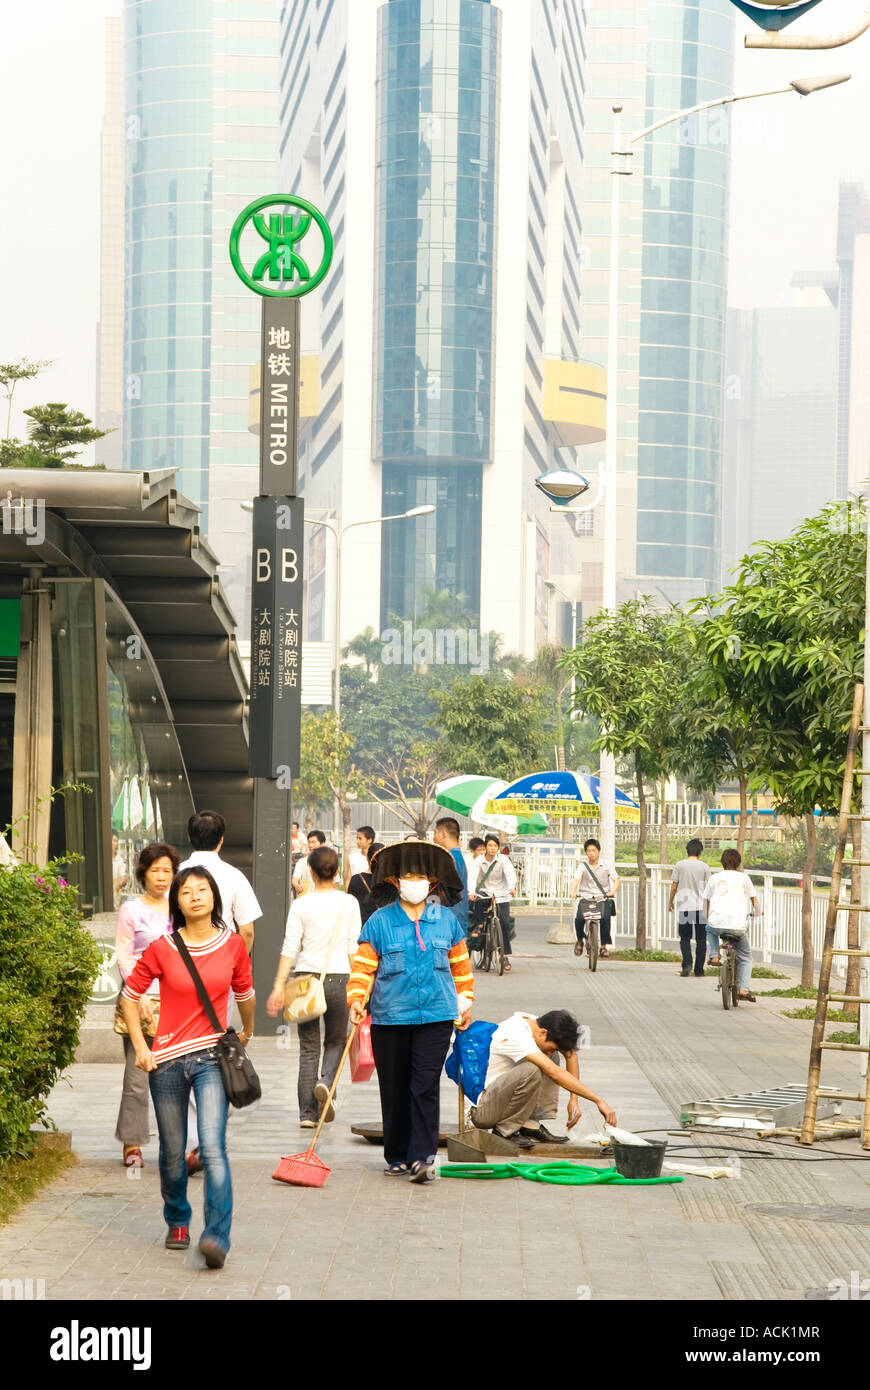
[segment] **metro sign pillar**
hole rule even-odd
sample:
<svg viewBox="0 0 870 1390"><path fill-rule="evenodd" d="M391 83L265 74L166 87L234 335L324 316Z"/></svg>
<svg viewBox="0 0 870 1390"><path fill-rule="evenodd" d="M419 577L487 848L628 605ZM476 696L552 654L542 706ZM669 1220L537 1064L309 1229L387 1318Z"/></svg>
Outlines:
<svg viewBox="0 0 870 1390"><path fill-rule="evenodd" d="M262 297L259 489L253 508L250 701L249 714L249 772L254 782L253 885L264 915L257 923L253 967L256 996L255 1032L275 1031L279 1024L264 1013L290 907L292 779L299 775L302 677L304 502L296 496L300 375L300 297L320 283L331 261L333 245L329 226L317 208L296 196L273 195L250 204L237 218L230 236L230 259L240 279ZM324 251L313 275L304 256L304 240L313 225L319 229Z"/></svg>

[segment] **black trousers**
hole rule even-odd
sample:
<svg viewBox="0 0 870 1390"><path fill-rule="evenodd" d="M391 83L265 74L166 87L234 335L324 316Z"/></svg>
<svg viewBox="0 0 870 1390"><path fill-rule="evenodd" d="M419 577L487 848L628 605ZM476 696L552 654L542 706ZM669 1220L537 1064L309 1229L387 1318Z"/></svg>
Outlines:
<svg viewBox="0 0 870 1390"><path fill-rule="evenodd" d="M314 1094L315 1085L321 1080L329 1087L334 1079L347 1037L348 1025L348 1010L346 999L347 974L327 974L323 980L327 1007L325 1016L297 1025L299 1044L299 1066L297 1091L300 1119L318 1120L319 1106ZM309 972L293 972L294 977ZM323 1040L321 1049L321 1023L323 1027Z"/></svg>
<svg viewBox="0 0 870 1390"><path fill-rule="evenodd" d="M512 955L510 936L510 902L494 903L495 910L501 926L504 952L505 956ZM470 905L470 927L473 932L481 932L486 913L489 909L490 901L489 897L478 897Z"/></svg>
<svg viewBox="0 0 870 1390"><path fill-rule="evenodd" d="M410 1163L435 1157L438 1147L440 1077L449 1048L453 1027L453 1019L417 1025L372 1025L371 1038L379 1085L383 1121L384 1153L387 1164Z"/></svg>
<svg viewBox="0 0 870 1390"><path fill-rule="evenodd" d="M679 917L679 935L683 969L693 970L692 951L692 940L694 935L695 949L694 974L699 976L704 974L706 954L706 922L701 912L697 910L680 912Z"/></svg>
<svg viewBox="0 0 870 1390"><path fill-rule="evenodd" d="M575 916L575 934L579 942L585 940L586 932L586 925L584 920L583 913L597 906L601 911L599 930L600 945L609 947L612 943L610 927L610 914L606 913L605 904L601 901L580 899L578 905Z"/></svg>

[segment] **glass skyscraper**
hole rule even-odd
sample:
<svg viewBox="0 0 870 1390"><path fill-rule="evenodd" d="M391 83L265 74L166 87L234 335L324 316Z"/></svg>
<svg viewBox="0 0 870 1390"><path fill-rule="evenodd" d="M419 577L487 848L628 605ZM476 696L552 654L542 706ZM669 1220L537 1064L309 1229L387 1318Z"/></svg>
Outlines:
<svg viewBox="0 0 870 1390"><path fill-rule="evenodd" d="M249 578L250 520L238 505L256 491L257 452L247 428L249 371L259 355L259 300L237 281L228 262L227 241L235 216L251 199L274 190L277 177L278 75L278 27L276 7L267 0L126 0L124 9L125 126L126 146L124 313L124 465L132 469L178 467L180 489L201 508L200 523L226 569L226 587L237 618L244 616Z"/></svg>
<svg viewBox="0 0 870 1390"><path fill-rule="evenodd" d="M378 137L380 148L377 224L375 455L382 465L383 514L427 503L436 505L425 547L407 528L385 527L382 536L382 619L414 617L417 598L425 584L463 596L475 622L479 606L482 465L492 457L496 158L498 131L499 11L484 0L391 0L379 13Z"/></svg>
<svg viewBox="0 0 870 1390"><path fill-rule="evenodd" d="M300 486L308 513L346 526L433 505L432 515L352 528L343 541L340 604L329 592L335 572L331 539L313 536L307 568L309 637L326 637L330 614L339 612L342 642L396 618L423 623L432 590L448 591L473 628L501 633L508 648L531 656L548 635L550 573L577 575L578 536L564 517L553 519L533 479L557 462L578 465L577 446L603 437L604 384L600 370L587 373L579 360L581 230L579 211L584 115L585 15L580 0L297 0L281 12L281 184L322 207L335 233L335 257L328 277L302 306L302 352L314 363L318 405L300 424Z"/></svg>
<svg viewBox="0 0 870 1390"><path fill-rule="evenodd" d="M721 471L728 196L730 157L727 116L714 110L673 124L647 138L642 155L644 162L643 244L639 368L637 547L637 574L661 580L669 598L676 600L718 586L721 515ZM648 1L646 124L673 112L733 91L734 11L722 0Z"/></svg>

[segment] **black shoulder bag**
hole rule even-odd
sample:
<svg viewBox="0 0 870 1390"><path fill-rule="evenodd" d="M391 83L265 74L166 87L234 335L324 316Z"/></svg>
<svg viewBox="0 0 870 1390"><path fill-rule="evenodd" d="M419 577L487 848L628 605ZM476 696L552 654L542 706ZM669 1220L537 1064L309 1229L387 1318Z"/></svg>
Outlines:
<svg viewBox="0 0 870 1390"><path fill-rule="evenodd" d="M259 1078L235 1030L231 1027L226 1029L216 1041L217 1055L225 1091L229 1103L236 1108L243 1108L261 1098L261 1087ZM181 957L192 979L208 1020L216 1033L221 1033L221 1028L217 1015L186 945L177 930L173 936Z"/></svg>

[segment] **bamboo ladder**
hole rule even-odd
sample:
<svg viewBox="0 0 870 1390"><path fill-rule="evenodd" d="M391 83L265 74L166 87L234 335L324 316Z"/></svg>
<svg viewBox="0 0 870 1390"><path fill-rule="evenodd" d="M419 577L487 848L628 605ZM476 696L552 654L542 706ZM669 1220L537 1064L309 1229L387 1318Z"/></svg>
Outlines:
<svg viewBox="0 0 870 1390"><path fill-rule="evenodd" d="M845 768L819 978L818 993L811 1045L805 1108L800 1138L801 1144L812 1144L815 1138L817 1105L820 1096L860 1102L864 1105L861 1132L862 1149L870 1149L870 1066L866 1072L864 1093L845 1093L834 1088L821 1088L820 1077L823 1050L869 1053L870 1049L867 1045L837 1043L824 1040L829 1004L835 1002L869 1004L870 997L831 993L830 980L834 956L870 957L870 951L834 947L838 911L870 911L867 906L857 908L850 902L840 903L842 870L846 840L850 819L870 820L867 816L851 813L858 736L862 731L863 685L859 684L855 690L848 740ZM870 868L870 861L852 860L853 867Z"/></svg>

